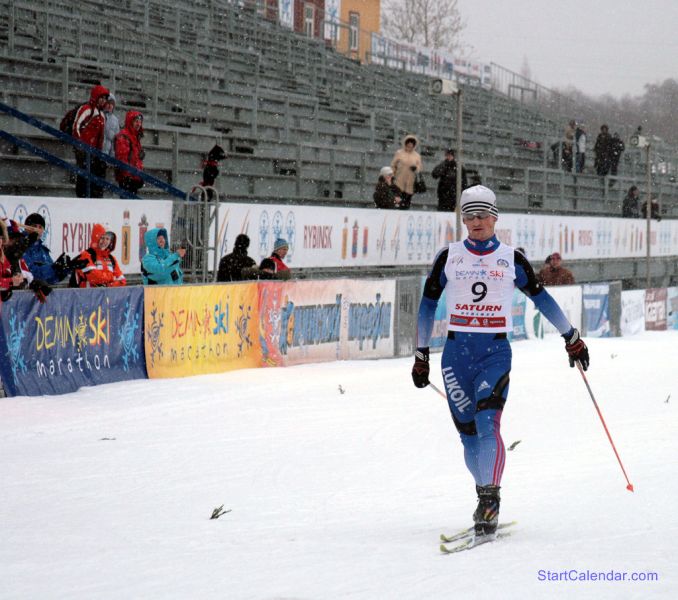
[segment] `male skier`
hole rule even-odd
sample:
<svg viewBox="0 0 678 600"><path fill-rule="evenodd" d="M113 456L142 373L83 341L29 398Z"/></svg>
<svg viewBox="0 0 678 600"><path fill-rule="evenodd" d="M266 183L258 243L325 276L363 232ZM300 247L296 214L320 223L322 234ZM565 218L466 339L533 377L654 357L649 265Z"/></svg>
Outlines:
<svg viewBox="0 0 678 600"><path fill-rule="evenodd" d="M418 315L417 346L412 374L415 386L421 388L429 384L429 345L438 301L444 290L447 304L448 336L443 352L441 364L451 415L462 441L466 466L475 479L478 505L473 515L475 536L478 542L496 538L500 503L500 485L505 459L505 450L500 431L501 416L508 394L512 355L507 333L512 330L512 295L516 286L531 299L542 313L563 336L571 368L577 360L585 371L589 366L589 355L587 347L553 298L538 281L530 264L523 254L500 242L494 234L498 216L495 193L483 185L467 188L461 195L461 213L469 235L464 241L452 243L438 253L425 284Z"/></svg>

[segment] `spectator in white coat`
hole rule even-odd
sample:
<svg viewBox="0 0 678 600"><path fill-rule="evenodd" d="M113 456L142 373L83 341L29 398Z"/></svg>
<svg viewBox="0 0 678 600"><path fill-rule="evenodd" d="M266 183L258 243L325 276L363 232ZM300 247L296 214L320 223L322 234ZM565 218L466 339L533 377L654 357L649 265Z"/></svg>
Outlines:
<svg viewBox="0 0 678 600"><path fill-rule="evenodd" d="M115 155L115 151L113 145L113 141L115 137L121 129L118 117L115 113L116 99L113 93L110 93L106 104L104 108L105 121L104 140L102 150L105 154Z"/></svg>

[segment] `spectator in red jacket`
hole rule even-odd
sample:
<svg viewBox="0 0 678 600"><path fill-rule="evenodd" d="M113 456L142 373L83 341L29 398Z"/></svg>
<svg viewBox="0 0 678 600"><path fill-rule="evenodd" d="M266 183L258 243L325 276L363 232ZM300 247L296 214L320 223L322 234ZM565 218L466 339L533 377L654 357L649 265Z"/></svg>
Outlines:
<svg viewBox="0 0 678 600"><path fill-rule="evenodd" d="M141 144L141 139L143 136L143 116L140 112L134 111L128 111L126 115L124 128L117 134L114 141L115 157L120 161L126 163L139 170L143 170L143 159L145 154ZM116 179L121 188L132 193L136 193L144 184L143 180L138 176L121 169L116 169Z"/></svg>
<svg viewBox="0 0 678 600"><path fill-rule="evenodd" d="M91 91L89 102L81 106L76 114L73 126L73 137L94 148L101 151L104 143L105 115L103 111L109 97L109 90L101 85L95 85ZM106 176L106 163L97 157L91 156L90 173L104 180ZM87 197L87 181L85 177L77 176L76 183L76 197ZM82 169L87 170L87 153L76 148L75 153L77 165ZM90 185L90 198L103 198L103 189L94 183Z"/></svg>
<svg viewBox="0 0 678 600"><path fill-rule="evenodd" d="M117 261L112 254L116 244L116 234L106 230L102 224L95 224L93 228L90 247L83 251L77 258L86 261L86 265L80 270L76 270L71 281L71 287L117 287L126 285L126 280Z"/></svg>
<svg viewBox="0 0 678 600"><path fill-rule="evenodd" d="M289 279L291 276L291 272L288 266L283 261L288 252L289 246L287 241L282 238L275 239L273 251L270 257L276 265L276 278L281 279Z"/></svg>
<svg viewBox="0 0 678 600"><path fill-rule="evenodd" d="M12 290L25 289L33 279L28 267L22 257L12 260L9 255L5 252L11 243L10 239L7 233L7 228L3 221L2 226L2 234L0 237L0 296L3 302L8 300L11 295Z"/></svg>

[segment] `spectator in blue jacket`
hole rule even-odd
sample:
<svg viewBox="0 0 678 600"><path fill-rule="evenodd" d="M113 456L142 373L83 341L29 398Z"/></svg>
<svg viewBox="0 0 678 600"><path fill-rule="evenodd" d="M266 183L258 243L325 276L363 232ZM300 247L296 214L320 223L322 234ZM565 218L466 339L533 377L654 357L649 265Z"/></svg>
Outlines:
<svg viewBox="0 0 678 600"><path fill-rule="evenodd" d="M142 260L141 272L144 285L181 285L183 281L183 272L181 268L181 260L185 255L186 249L182 247L175 252L170 252L168 234L166 228L155 228L145 232L145 241L147 249L147 253Z"/></svg>
<svg viewBox="0 0 678 600"><path fill-rule="evenodd" d="M24 225L29 240L34 240L23 253L23 257L30 271L36 279L42 280L53 285L67 278L78 265L74 263L66 253L62 253L55 262L51 257L50 250L41 242L45 231L45 221L42 215L33 212L26 217Z"/></svg>

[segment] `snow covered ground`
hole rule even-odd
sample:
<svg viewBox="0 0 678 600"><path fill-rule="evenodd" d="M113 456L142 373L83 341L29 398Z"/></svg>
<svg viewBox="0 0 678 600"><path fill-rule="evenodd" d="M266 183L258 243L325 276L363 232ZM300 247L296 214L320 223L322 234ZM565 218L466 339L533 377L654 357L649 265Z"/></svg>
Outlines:
<svg viewBox="0 0 678 600"><path fill-rule="evenodd" d="M42 599L203 598L235 599L618 598L678 598L677 555L678 548L677 481L678 332L647 332L631 338L589 340L592 359L589 380L636 492L630 493L578 371L569 368L560 338L515 343L510 397L501 427L506 444L522 441L506 458L501 520L519 520L512 537L449 557L439 554L438 534L469 526L476 497L446 405L432 389L416 390L410 380L411 359L333 363L265 370L249 370L177 380L143 381L90 388L68 396L0 399L0 598ZM551 573L656 573L659 581L539 581ZM433 357L433 381L442 387L438 355ZM215 521L208 518L220 504L231 511Z"/></svg>

